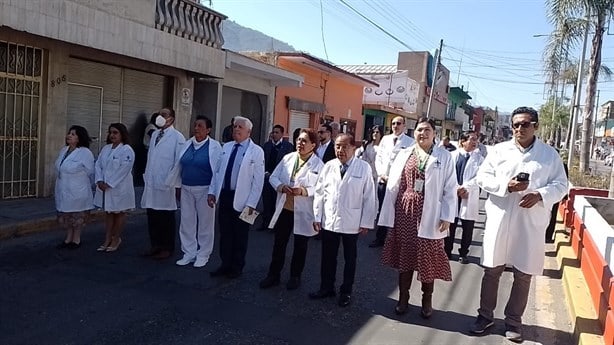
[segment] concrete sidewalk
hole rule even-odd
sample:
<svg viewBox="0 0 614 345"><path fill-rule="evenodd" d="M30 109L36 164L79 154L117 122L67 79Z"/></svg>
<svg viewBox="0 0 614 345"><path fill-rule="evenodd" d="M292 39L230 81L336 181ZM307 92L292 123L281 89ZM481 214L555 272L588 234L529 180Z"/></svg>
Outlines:
<svg viewBox="0 0 614 345"><path fill-rule="evenodd" d="M18 199L0 200L0 240L29 234L56 228L58 227L57 220L57 212L55 206L55 201L53 197L45 198L32 198ZM140 202L143 191L143 187L136 187L135 192L137 209L130 214L140 214L144 212L140 207ZM103 213L99 210L93 210L91 215L90 222L97 222L102 220Z"/></svg>

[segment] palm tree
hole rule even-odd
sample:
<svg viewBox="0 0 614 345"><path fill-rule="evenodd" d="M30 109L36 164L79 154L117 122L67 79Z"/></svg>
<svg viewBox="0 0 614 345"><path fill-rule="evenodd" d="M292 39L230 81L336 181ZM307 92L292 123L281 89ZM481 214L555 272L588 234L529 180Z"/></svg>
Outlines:
<svg viewBox="0 0 614 345"><path fill-rule="evenodd" d="M557 143L557 147L561 140L561 129L567 126L569 117L569 107L562 104L556 100L556 96L553 96L544 104L540 108L540 116L539 125L540 137L544 139L544 140L549 139Z"/></svg>
<svg viewBox="0 0 614 345"><path fill-rule="evenodd" d="M545 0L549 10L548 17L549 21L554 24L555 28L547 49L557 49L551 55L545 54L545 62L546 72L551 78L558 77L565 59L569 56L569 51L577 46L588 24L592 32L591 47L586 90L586 103L583 110L582 133L580 163L580 172L588 173L590 154L590 143L592 139L592 115L594 108L599 72L601 68L603 35L605 31L606 19L614 14L614 0ZM588 20L580 18L584 15Z"/></svg>

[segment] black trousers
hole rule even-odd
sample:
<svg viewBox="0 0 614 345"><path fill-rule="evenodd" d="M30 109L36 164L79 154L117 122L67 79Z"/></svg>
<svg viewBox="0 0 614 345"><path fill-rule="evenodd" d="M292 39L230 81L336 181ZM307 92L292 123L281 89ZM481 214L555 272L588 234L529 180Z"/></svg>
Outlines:
<svg viewBox="0 0 614 345"><path fill-rule="evenodd" d="M472 241L474 226L476 221L460 219L456 217L454 223L450 224L449 231L449 236L444 239L444 248L447 255L451 255L455 238L457 225L459 221L461 222L462 230L461 244L459 250L460 256L466 256L469 252L469 247Z"/></svg>
<svg viewBox="0 0 614 345"><path fill-rule="evenodd" d="M242 272L245 262L245 256L247 251L249 224L239 219L240 212L235 211L233 207L233 203L235 192L227 190L222 190L220 196L218 204L219 210L220 239L219 241L220 255L222 262L222 268L227 271Z"/></svg>
<svg viewBox="0 0 614 345"><path fill-rule="evenodd" d="M262 214L263 218L263 228L266 229L269 225L273 214L275 209L276 203L277 193L269 183L269 179L270 178L266 177L264 182L262 194L263 210Z"/></svg>
<svg viewBox="0 0 614 345"><path fill-rule="evenodd" d="M294 218L294 212L283 209L280 214L274 228L274 243L272 257L268 274L269 277L279 278L284 265L286 253L286 249L290 236L293 232ZM309 237L301 235L294 234L294 248L291 263L290 277L300 278L305 265Z"/></svg>
<svg viewBox="0 0 614 345"><path fill-rule="evenodd" d="M158 210L147 208L148 229L150 238L151 247L155 250L165 250L173 252L175 247L175 237L176 229L175 210Z"/></svg>
<svg viewBox="0 0 614 345"><path fill-rule="evenodd" d="M343 243L344 265L344 281L340 288L340 293L345 294L351 294L355 276L357 257L357 244L358 234L343 234L322 229L322 250L321 273L321 283L320 290L325 291L334 291L334 287L336 275L338 250L341 241Z"/></svg>
<svg viewBox="0 0 614 345"><path fill-rule="evenodd" d="M381 211L382 204L385 196L386 188L386 183L382 183L380 182L377 186L377 195L379 204L378 207L378 212ZM376 236L376 241L382 243L384 243L387 235L388 229L388 228L383 226L379 226L377 227Z"/></svg>
<svg viewBox="0 0 614 345"><path fill-rule="evenodd" d="M555 228L557 221L559 202L558 202L553 205L553 206L551 210L551 215L549 224L546 230L545 236L545 240L547 244L553 241L553 239Z"/></svg>

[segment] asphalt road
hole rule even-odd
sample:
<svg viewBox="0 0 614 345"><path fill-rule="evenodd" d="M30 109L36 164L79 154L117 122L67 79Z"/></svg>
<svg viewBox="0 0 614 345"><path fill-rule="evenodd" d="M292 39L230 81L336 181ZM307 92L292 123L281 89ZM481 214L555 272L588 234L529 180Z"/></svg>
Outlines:
<svg viewBox="0 0 614 345"><path fill-rule="evenodd" d="M397 296L395 271L382 266L379 259L381 250L366 247L374 234L362 237L359 242L359 257L353 304L346 308L337 307L335 299L312 301L306 295L319 287L320 242L311 240L302 286L296 291L287 291L284 286L288 267L284 270L282 285L266 290L259 289L257 285L266 273L271 253L273 234L266 232L251 232L245 272L239 279L210 278L208 273L219 265L217 247L208 265L200 269L176 266L173 261L157 262L139 257L138 253L147 247L145 217L141 215L129 219L121 248L115 253L99 253L94 251L103 239L103 225L92 225L84 234L82 247L74 251L58 251L55 246L62 238L62 232L54 231L0 242L0 344L309 344L508 344L504 337L503 311L509 292L511 273L506 272L502 278L495 327L485 336L475 337L466 332L476 316L482 270L478 267L482 224L478 222L471 254L471 263L466 266L452 261L453 282L436 282L434 297L435 313L429 321L419 318L420 286L415 281L412 287L409 313L399 317L393 311ZM561 280L556 270L546 269L546 275L533 280L530 298L524 321L525 344L571 345L571 329ZM547 267L552 268L554 258L547 256Z"/></svg>

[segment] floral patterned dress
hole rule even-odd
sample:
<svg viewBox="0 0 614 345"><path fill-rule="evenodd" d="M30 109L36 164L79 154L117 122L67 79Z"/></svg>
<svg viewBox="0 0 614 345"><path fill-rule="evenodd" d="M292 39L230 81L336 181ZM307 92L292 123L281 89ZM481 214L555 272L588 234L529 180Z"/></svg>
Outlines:
<svg viewBox="0 0 614 345"><path fill-rule="evenodd" d="M412 154L407 161L401 177L399 192L395 205L395 220L394 227L389 230L385 243L382 255L383 264L397 269L401 272L418 271L417 279L422 282L429 283L437 279L448 281L452 280L449 262L444 250L444 239L428 239L418 237L418 230L423 211L424 195L414 190L415 179L425 179L424 173L418 169L418 159L416 154Z"/></svg>

